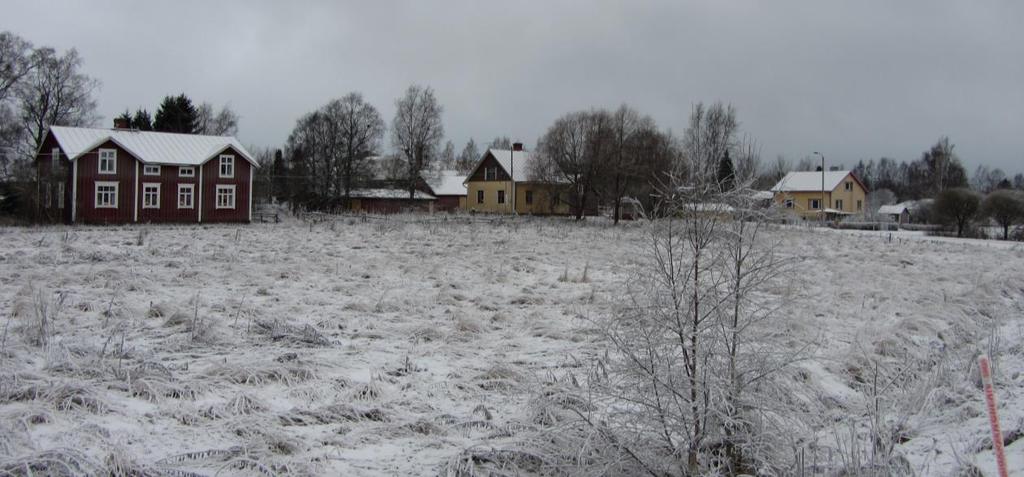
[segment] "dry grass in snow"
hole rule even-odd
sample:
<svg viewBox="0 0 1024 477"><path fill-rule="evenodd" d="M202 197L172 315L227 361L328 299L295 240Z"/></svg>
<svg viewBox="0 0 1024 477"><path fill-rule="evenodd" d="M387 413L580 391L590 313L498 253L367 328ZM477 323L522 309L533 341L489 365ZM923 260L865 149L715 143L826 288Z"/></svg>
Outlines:
<svg viewBox="0 0 1024 477"><path fill-rule="evenodd" d="M0 229L0 311L0 475L56 474L173 475L478 475L493 471L539 473L565 471L566 460L557 445L576 443L573 417L590 406L581 396L594 358L605 350L589 322L618 304L643 242L639 227L578 226L558 220L517 220L502 224L307 224ZM861 444L872 423L881 423L893 444L886 451L919 475L942 475L973 468L991 472L982 397L972 378L973 360L980 351L994 355L1007 433L1024 433L1023 251L1020 247L992 248L954 242L907 241L892 243L878 235L781 231L786 254L801 257L791 280L766 293L790 297L779 309L775 339L809 350L807 358L786 370L790 396L804 414L791 416L805 425L803 458L840 466L847 460L871 458ZM1021 460L1024 443L1009 444L1008 451Z"/></svg>

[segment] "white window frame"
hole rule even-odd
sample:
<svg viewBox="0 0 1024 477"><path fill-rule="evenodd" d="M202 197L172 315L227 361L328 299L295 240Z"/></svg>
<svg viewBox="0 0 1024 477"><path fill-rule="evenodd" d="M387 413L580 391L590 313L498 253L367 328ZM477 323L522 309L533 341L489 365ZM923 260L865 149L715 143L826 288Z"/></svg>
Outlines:
<svg viewBox="0 0 1024 477"><path fill-rule="evenodd" d="M504 190L500 190L496 191L496 199L498 204L505 204L506 201L505 192Z"/></svg>
<svg viewBox="0 0 1024 477"><path fill-rule="evenodd" d="M790 198L784 200L784 204L785 208L791 209L795 207L794 199Z"/></svg>
<svg viewBox="0 0 1024 477"><path fill-rule="evenodd" d="M96 181L94 188L94 208L100 209L102 208L117 209L118 207L119 183L112 181ZM111 194L111 201L108 203L101 204L99 199L100 191L100 187L112 187L114 190L104 193Z"/></svg>
<svg viewBox="0 0 1024 477"><path fill-rule="evenodd" d="M235 209L236 201L236 185L215 185L215 209ZM230 191L230 194L224 194L225 197L230 197L230 205L221 205L222 190L225 191Z"/></svg>
<svg viewBox="0 0 1024 477"><path fill-rule="evenodd" d="M98 169L98 173L105 175L117 174L117 149L99 149ZM104 162L109 160L111 166L109 170L104 170ZM110 157L105 159L104 155L110 153Z"/></svg>
<svg viewBox="0 0 1024 477"><path fill-rule="evenodd" d="M65 193L65 182L57 182L57 209L64 209Z"/></svg>
<svg viewBox="0 0 1024 477"><path fill-rule="evenodd" d="M223 154L219 156L219 178L234 178L235 162L235 155ZM227 172L225 172L225 166L227 166Z"/></svg>
<svg viewBox="0 0 1024 477"><path fill-rule="evenodd" d="M177 197L177 209L194 209L195 205L195 184L178 184ZM182 205L182 194L186 189L188 192L188 205Z"/></svg>
<svg viewBox="0 0 1024 477"><path fill-rule="evenodd" d="M814 198L810 198L808 206L809 210L821 210L821 199Z"/></svg>
<svg viewBox="0 0 1024 477"><path fill-rule="evenodd" d="M843 206L844 204L842 199L836 199L835 202L835 208L838 210L843 210Z"/></svg>
<svg viewBox="0 0 1024 477"><path fill-rule="evenodd" d="M161 187L161 183L142 183L142 196L143 194L142 205L143 209L160 209ZM155 192L151 192L155 195L155 204L147 204L147 196L152 193L146 189L150 189L155 187Z"/></svg>
<svg viewBox="0 0 1024 477"><path fill-rule="evenodd" d="M179 166L178 177L195 177L195 168L190 166Z"/></svg>
<svg viewBox="0 0 1024 477"><path fill-rule="evenodd" d="M844 186L846 191L852 191L853 189L853 185L852 181L846 181Z"/></svg>
<svg viewBox="0 0 1024 477"><path fill-rule="evenodd" d="M476 198L477 200L477 204L483 204L485 200L485 191L481 190L479 190L478 189Z"/></svg>
<svg viewBox="0 0 1024 477"><path fill-rule="evenodd" d="M159 176L161 173L161 165L143 165L143 175L152 176Z"/></svg>
<svg viewBox="0 0 1024 477"><path fill-rule="evenodd" d="M497 179L497 167L485 167L485 181L492 181Z"/></svg>
<svg viewBox="0 0 1024 477"><path fill-rule="evenodd" d="M60 147L56 147L51 149L51 173L55 173L59 171Z"/></svg>

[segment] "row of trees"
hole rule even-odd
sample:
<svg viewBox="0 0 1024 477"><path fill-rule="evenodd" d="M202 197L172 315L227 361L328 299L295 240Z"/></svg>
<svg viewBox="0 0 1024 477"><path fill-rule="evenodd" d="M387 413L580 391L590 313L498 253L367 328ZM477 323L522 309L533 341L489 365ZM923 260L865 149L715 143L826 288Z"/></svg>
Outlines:
<svg viewBox="0 0 1024 477"><path fill-rule="evenodd" d="M153 131L190 134L198 134L224 136L233 136L237 134L239 117L229 106L225 105L218 112L210 102L203 102L199 106L195 106L190 98L183 93L176 96L166 96L157 109L155 117L151 116L147 109L138 108L134 114L127 110L115 119L125 123L128 127L143 131Z"/></svg>
<svg viewBox="0 0 1024 477"><path fill-rule="evenodd" d="M598 109L568 113L557 119L547 130L539 141L530 173L534 179L564 183L570 191L570 205L577 218L582 218L585 211L599 205L610 206L617 222L624 197L635 197L650 211L656 198L655 188L670 176L704 182L714 182L724 192L739 183L749 184L756 180L760 171L759 149L753 140L739 135L739 124L734 107L719 102L709 106L699 103L691 111L688 127L683 138L674 138L670 131L660 129L652 118L624 105L613 111Z"/></svg>
<svg viewBox="0 0 1024 477"><path fill-rule="evenodd" d="M260 150L257 155L265 165L258 180L268 196L288 200L295 206L317 208L350 207L353 189L383 184L404 189L412 199L422 179L442 170L453 170L467 175L480 159L482 152L472 137L459 153L450 139L441 146L445 133L442 119L443 109L432 88L413 84L395 102L396 112L388 126L377 109L356 91L328 102L316 110L302 116L297 122L282 150ZM510 149L513 143L509 137L498 136L486 148ZM390 146L391 153L385 153L386 146Z"/></svg>
<svg viewBox="0 0 1024 477"><path fill-rule="evenodd" d="M971 225L983 220L995 222L1002 230L1002 240L1009 240L1012 227L1024 222L1024 191L1008 189L996 189L984 196L973 190L961 187L945 190L937 195L933 208L933 213L939 222L955 227L958 238L969 234ZM980 237L987 238L987 234L979 233Z"/></svg>
<svg viewBox="0 0 1024 477"><path fill-rule="evenodd" d="M892 191L895 200L901 201L935 197L943 190L955 188L969 188L981 194L986 194L999 189L1013 189L1024 190L1024 174L1020 173L1011 178L999 168L992 169L984 165L978 166L968 181L968 174L954 151L954 146L947 137L943 137L917 160L907 163L888 158L882 158L878 160L860 161L853 171L871 191L885 190Z"/></svg>

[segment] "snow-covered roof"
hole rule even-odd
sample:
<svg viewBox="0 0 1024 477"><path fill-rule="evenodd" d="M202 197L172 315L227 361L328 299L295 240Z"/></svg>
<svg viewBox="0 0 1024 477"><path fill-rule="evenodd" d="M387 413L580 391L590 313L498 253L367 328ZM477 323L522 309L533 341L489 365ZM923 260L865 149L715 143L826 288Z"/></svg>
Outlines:
<svg viewBox="0 0 1024 477"><path fill-rule="evenodd" d="M770 191L757 191L752 194L751 199L756 200L770 200L774 198L774 194Z"/></svg>
<svg viewBox="0 0 1024 477"><path fill-rule="evenodd" d="M458 171L444 170L435 174L429 175L426 180L434 194L438 196L450 196L454 195L465 196L467 193L467 188L465 182L468 176L459 174Z"/></svg>
<svg viewBox="0 0 1024 477"><path fill-rule="evenodd" d="M528 180L528 167L532 159L531 153L524 151L514 151L499 149L489 149L488 154L492 155L506 172L513 176L514 182L523 182Z"/></svg>
<svg viewBox="0 0 1024 477"><path fill-rule="evenodd" d="M796 172L790 172L770 190L774 192L790 192L813 191L822 191L822 185L823 175L822 171L800 171ZM847 170L840 171L824 171L824 189L827 191L833 191L851 172Z"/></svg>
<svg viewBox="0 0 1024 477"><path fill-rule="evenodd" d="M889 215L898 215L908 210L908 208L905 204L901 203L902 204L888 205L884 205L878 208L878 214Z"/></svg>
<svg viewBox="0 0 1024 477"><path fill-rule="evenodd" d="M409 194L408 190L387 188L366 188L364 189L355 189L350 192L350 197L368 199L409 199ZM435 196L416 190L413 200L436 200Z"/></svg>
<svg viewBox="0 0 1024 477"><path fill-rule="evenodd" d="M52 126L50 131L70 160L74 160L108 141L112 141L144 163L174 165L197 166L206 162L230 147L236 150L242 157L255 166L259 167L249 152L234 137L197 135L120 129L107 129Z"/></svg>

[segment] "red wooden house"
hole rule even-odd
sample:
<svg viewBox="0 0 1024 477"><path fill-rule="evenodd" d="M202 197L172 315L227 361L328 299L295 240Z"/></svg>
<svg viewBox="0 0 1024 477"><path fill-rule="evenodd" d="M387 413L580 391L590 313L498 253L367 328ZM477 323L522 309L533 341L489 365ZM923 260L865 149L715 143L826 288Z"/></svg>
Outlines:
<svg viewBox="0 0 1024 477"><path fill-rule="evenodd" d="M254 170L258 165L245 148L233 137L195 135L140 131L136 130L63 127L50 127L36 158L41 209L45 219L67 223L119 224L130 223L164 223L250 222L252 218L252 185Z"/></svg>

